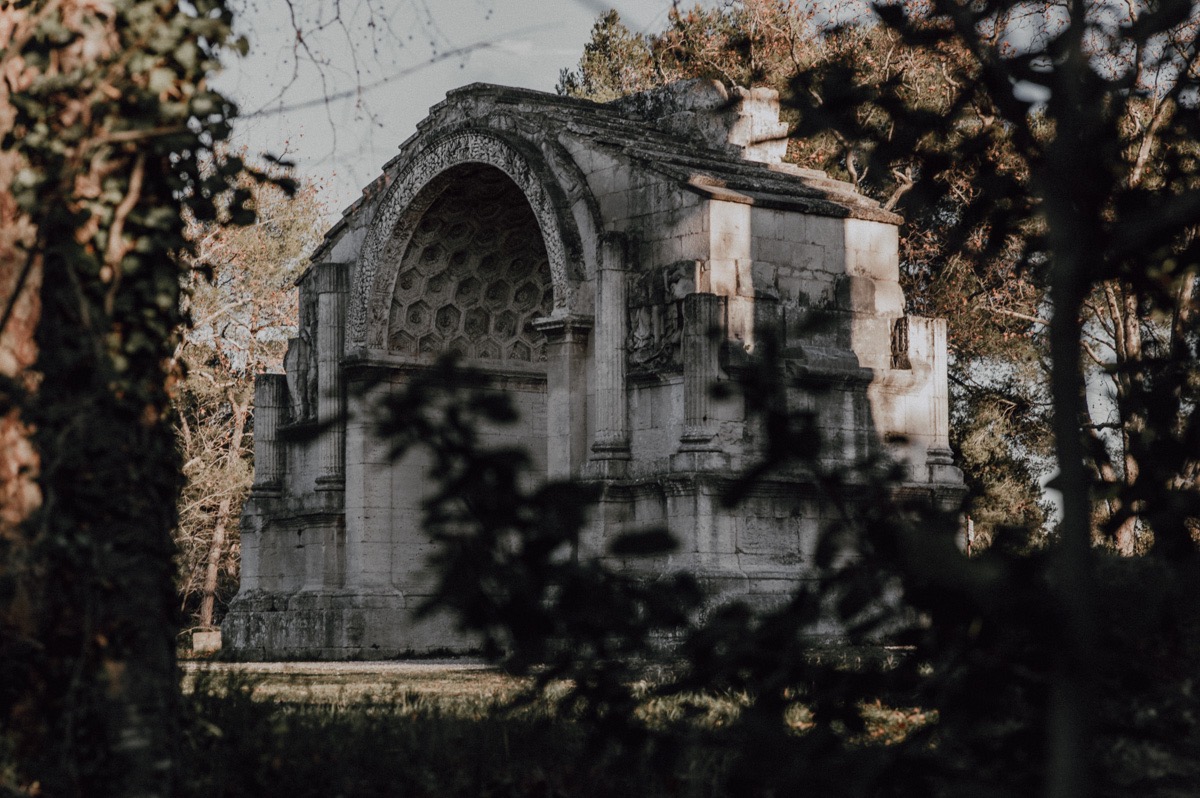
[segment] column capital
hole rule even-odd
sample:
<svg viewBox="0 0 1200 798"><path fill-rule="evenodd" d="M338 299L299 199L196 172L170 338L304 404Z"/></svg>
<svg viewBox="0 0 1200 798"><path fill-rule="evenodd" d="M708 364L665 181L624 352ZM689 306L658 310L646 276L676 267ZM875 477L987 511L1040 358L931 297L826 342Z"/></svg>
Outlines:
<svg viewBox="0 0 1200 798"><path fill-rule="evenodd" d="M629 460L631 456L630 445L628 434L623 430L604 430L597 434L596 439L591 448L596 460Z"/></svg>
<svg viewBox="0 0 1200 798"><path fill-rule="evenodd" d="M349 293L349 264L333 262L313 263L313 289L317 294L336 293Z"/></svg>
<svg viewBox="0 0 1200 798"><path fill-rule="evenodd" d="M536 330L546 335L548 339L561 339L567 342L576 340L585 341L594 325L594 317L575 314L566 314L568 315L544 317L533 320L532 325Z"/></svg>

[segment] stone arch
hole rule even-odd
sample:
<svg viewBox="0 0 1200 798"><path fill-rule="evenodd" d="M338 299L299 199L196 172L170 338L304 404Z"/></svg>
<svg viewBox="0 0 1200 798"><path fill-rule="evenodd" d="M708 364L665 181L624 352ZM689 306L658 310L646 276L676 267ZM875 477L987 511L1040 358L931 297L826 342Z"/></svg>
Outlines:
<svg viewBox="0 0 1200 798"><path fill-rule="evenodd" d="M546 360L546 337L535 329L535 321L552 315L553 293L548 255L536 217L518 186L505 173L490 165L462 164L444 172L426 192L437 198L415 205L423 210L403 253L389 253L388 262L399 262L392 286L386 346L389 353L411 358L432 356L451 350L486 367L531 367Z"/></svg>
<svg viewBox="0 0 1200 798"><path fill-rule="evenodd" d="M456 167L473 164L489 166L503 172L522 193L536 220L545 250L553 293L551 315L564 316L573 313L578 288L583 279L581 264L583 248L569 203L541 155L527 156L524 147L486 131L465 130L438 137L406 162L382 198L368 228L358 260L348 315L349 341L373 349L386 349L394 287L400 264L417 227L428 210L454 181Z"/></svg>

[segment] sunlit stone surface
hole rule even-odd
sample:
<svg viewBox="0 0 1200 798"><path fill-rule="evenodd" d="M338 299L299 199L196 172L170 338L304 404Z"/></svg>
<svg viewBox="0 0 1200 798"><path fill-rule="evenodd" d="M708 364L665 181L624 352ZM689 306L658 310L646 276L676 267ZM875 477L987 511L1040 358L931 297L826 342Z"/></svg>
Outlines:
<svg viewBox="0 0 1200 798"><path fill-rule="evenodd" d="M682 541L671 557L629 565L650 574L680 568L696 573L717 595L770 606L812 573L813 543L831 509L802 468L762 481L737 509L724 508L719 495L762 449L762 432L737 398L715 399L709 388L751 363L766 336L780 339L795 408L814 412L824 440L820 463L835 468L884 452L907 466L904 492L952 503L963 488L948 448L945 322L906 315L898 279L897 218L840 181L780 162L785 148L775 95L763 89L730 94L715 83L691 82L601 105L506 87L474 85L450 93L329 233L300 282L301 330L289 349L286 375L263 375L256 391L256 487L243 517L241 589L223 626L225 647L246 657L380 657L471 648L445 617L416 622L410 613L430 593L429 541L420 528L421 504L430 487L419 452L392 463L387 442L377 438L369 407L447 350L494 374L522 412L519 424L490 434L490 443L527 447L540 476L596 481L603 489L583 546L596 554L618 533L660 524ZM818 330L803 324L816 310L830 321Z"/></svg>

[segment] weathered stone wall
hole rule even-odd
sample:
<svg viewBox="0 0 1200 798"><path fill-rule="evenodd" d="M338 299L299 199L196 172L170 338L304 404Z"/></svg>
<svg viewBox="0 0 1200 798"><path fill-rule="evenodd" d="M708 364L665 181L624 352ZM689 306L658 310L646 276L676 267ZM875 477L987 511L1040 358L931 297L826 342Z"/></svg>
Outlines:
<svg viewBox="0 0 1200 798"><path fill-rule="evenodd" d="M257 482L243 528L243 586L224 627L229 644L243 655L345 657L470 648L442 617L417 623L410 614L430 593L430 541L420 528L421 504L430 489L422 452L394 461L375 431L370 408L448 350L493 374L522 411L519 425L490 433L489 443L526 448L540 478L579 478L597 483L602 497L583 540L585 553L603 554L612 535L650 525L665 525L682 543L668 558L617 564L648 573L687 568L720 595L771 605L813 573L813 544L831 508L801 470L760 484L736 511L722 506L720 494L761 451L763 433L737 398L715 399L710 388L752 360L766 335L778 339L792 383L790 402L817 415L827 465L846 465L885 449L908 465L908 490L946 499L961 490L961 476L948 460L945 323L907 316L898 280L897 217L824 174L782 164L782 128L774 95L697 82L603 106L520 90L475 85L449 94L330 233L301 282L302 331L290 349L286 376L268 375L260 383L256 424Z"/></svg>

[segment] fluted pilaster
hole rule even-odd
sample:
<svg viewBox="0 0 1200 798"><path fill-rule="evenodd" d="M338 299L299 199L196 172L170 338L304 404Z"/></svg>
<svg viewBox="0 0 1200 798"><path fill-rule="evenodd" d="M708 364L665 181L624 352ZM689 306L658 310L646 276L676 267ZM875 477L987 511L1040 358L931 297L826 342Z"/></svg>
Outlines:
<svg viewBox="0 0 1200 798"><path fill-rule="evenodd" d="M325 263L316 265L315 288L317 295L317 329L318 375L317 418L322 428L319 449L319 473L316 480L318 490L345 490L345 419L346 403L341 371L341 360L343 356L348 288L347 268L344 264Z"/></svg>
<svg viewBox="0 0 1200 798"><path fill-rule="evenodd" d="M680 442L680 452L719 451L716 441L717 428L711 413L711 390L719 375L719 355L721 332L724 328L726 301L724 297L709 294L693 293L684 298L684 327L682 333L684 376L683 384L684 400L684 427Z"/></svg>
<svg viewBox="0 0 1200 798"><path fill-rule="evenodd" d="M592 319L574 316L542 318L534 322L534 327L547 336L547 473L551 479L569 479L579 476L586 458L587 444L587 354L588 336L592 326Z"/></svg>
<svg viewBox="0 0 1200 798"><path fill-rule="evenodd" d="M625 371L626 365L625 338L627 323L626 280L627 259L625 240L617 234L607 234L602 241L597 284L597 325L594 332L594 351L596 395L596 433L592 451L594 460L626 461L630 456L629 429Z"/></svg>
<svg viewBox="0 0 1200 798"><path fill-rule="evenodd" d="M283 449L278 442L278 430L287 408L287 378L281 374L261 374L255 378L254 441L255 453L254 494L263 496L278 495L281 489L284 470Z"/></svg>

